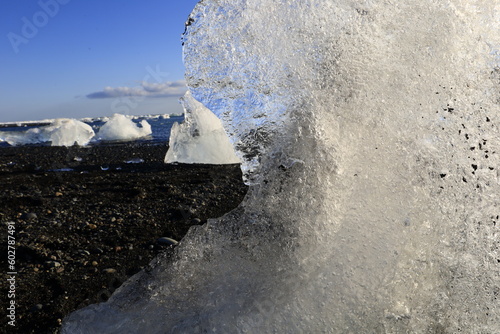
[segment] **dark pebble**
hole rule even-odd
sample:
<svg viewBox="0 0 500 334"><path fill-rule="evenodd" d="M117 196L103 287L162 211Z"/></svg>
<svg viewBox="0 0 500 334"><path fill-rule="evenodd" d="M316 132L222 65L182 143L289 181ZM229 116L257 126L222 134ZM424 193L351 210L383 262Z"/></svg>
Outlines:
<svg viewBox="0 0 500 334"><path fill-rule="evenodd" d="M91 253L94 254L103 254L104 252L104 250L100 248L93 248L92 250L91 248Z"/></svg>
<svg viewBox="0 0 500 334"><path fill-rule="evenodd" d="M45 263L46 267L51 268L56 268L61 266L61 263L56 261L46 261Z"/></svg>
<svg viewBox="0 0 500 334"><path fill-rule="evenodd" d="M166 237L162 237L157 239L157 243L161 245L169 245L176 246L178 243L179 242L171 238Z"/></svg>
<svg viewBox="0 0 500 334"><path fill-rule="evenodd" d="M31 312L37 312L43 309L43 305L41 304L37 304L35 305L31 308Z"/></svg>
<svg viewBox="0 0 500 334"><path fill-rule="evenodd" d="M21 219L26 220L30 220L35 219L37 218L37 214L35 213L29 212L31 213L26 213L22 214Z"/></svg>
<svg viewBox="0 0 500 334"><path fill-rule="evenodd" d="M78 250L78 253L83 256L90 256L90 252L86 250Z"/></svg>

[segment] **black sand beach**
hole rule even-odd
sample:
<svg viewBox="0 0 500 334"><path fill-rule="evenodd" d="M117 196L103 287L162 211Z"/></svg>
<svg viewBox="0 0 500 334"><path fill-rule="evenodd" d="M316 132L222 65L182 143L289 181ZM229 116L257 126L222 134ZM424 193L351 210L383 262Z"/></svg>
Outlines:
<svg viewBox="0 0 500 334"><path fill-rule="evenodd" d="M88 304L105 301L127 278L146 267L153 257L160 252L171 254L175 246L162 237L181 240L191 225L203 224L207 219L220 216L237 206L243 198L247 189L241 180L241 172L238 165L167 165L162 162L168 147L161 145L150 145L142 143L117 143L87 147L38 147L32 146L0 148L0 217L2 233L1 256L2 277L2 308L15 299L15 327L8 325L9 318L2 319L0 333L57 333L62 319L69 313ZM14 228L11 235L15 238L15 298L8 298L9 286L7 279L9 270L7 240L9 221Z"/></svg>

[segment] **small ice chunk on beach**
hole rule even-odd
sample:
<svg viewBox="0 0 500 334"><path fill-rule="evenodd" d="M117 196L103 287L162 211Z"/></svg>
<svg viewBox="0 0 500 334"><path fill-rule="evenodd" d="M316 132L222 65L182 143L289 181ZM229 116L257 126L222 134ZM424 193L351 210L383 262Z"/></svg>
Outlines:
<svg viewBox="0 0 500 334"><path fill-rule="evenodd" d="M124 115L120 114L114 114L100 129L98 133L99 139L104 140L110 141L119 140L133 140L145 137L152 134L151 126L146 120L142 120L139 124L140 126Z"/></svg>
<svg viewBox="0 0 500 334"><path fill-rule="evenodd" d="M124 162L128 164L133 164L144 163L144 159L140 158L135 158L131 159Z"/></svg>
<svg viewBox="0 0 500 334"><path fill-rule="evenodd" d="M13 146L31 144L37 144L47 142L51 142L51 146L71 146L75 144L83 146L88 144L95 134L92 128L87 124L74 119L55 119L51 125L33 128L26 131L12 132L4 132L0 134L0 140L4 141Z"/></svg>
<svg viewBox="0 0 500 334"><path fill-rule="evenodd" d="M240 159L236 155L233 147L225 131L219 118L201 103L196 100L189 91L181 99L185 112L185 120L182 124L174 123L171 132L169 143L169 149L165 158L165 163L170 163L174 162L185 163L226 164L240 163Z"/></svg>
<svg viewBox="0 0 500 334"><path fill-rule="evenodd" d="M73 119L56 119L53 124L44 129L46 131L49 133L51 144L53 146L72 146L76 144L83 146L88 144L95 134L91 126L87 124L77 120Z"/></svg>
<svg viewBox="0 0 500 334"><path fill-rule="evenodd" d="M62 168L60 169L54 169L48 170L51 172L71 172L75 170L71 168Z"/></svg>

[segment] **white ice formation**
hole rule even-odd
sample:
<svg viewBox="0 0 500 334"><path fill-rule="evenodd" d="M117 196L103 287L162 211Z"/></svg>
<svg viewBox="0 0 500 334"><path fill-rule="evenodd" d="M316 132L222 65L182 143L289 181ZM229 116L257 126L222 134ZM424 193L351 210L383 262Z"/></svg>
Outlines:
<svg viewBox="0 0 500 334"><path fill-rule="evenodd" d="M190 230L177 247L174 259L169 261L160 256L152 264L152 269L135 275L106 302L81 309L64 320L63 333L469 333L500 334L500 135L500 1L487 0L365 0L202 0L190 16L183 44L187 83L194 97L219 116L243 160L243 167L250 189L243 203L232 212Z"/></svg>
<svg viewBox="0 0 500 334"><path fill-rule="evenodd" d="M99 130L97 135L100 140L109 141L124 141L135 140L141 138L146 137L152 134L151 125L145 120L143 120L138 124L134 122L126 116L121 114L114 114Z"/></svg>
<svg viewBox="0 0 500 334"><path fill-rule="evenodd" d="M82 146L87 145L94 136L95 134L91 126L87 124L77 120L71 119L57 119L53 124L46 129L50 136L51 146L71 146L75 144L75 143Z"/></svg>
<svg viewBox="0 0 500 334"><path fill-rule="evenodd" d="M30 129L26 131L6 132L0 132L0 140L4 141L14 146L18 145L33 144L37 144L46 142L50 142L52 146L72 146L75 144L82 146L87 145L94 136L95 134L92 128L86 123L73 119L54 119L51 125Z"/></svg>
<svg viewBox="0 0 500 334"><path fill-rule="evenodd" d="M227 135L219 118L199 102L192 97L189 90L181 99L185 112L185 120L182 124L176 123L172 126L169 142L169 149L165 157L165 162L170 163L174 162L185 163L220 164L229 164L240 163L240 159L236 155L233 147Z"/></svg>

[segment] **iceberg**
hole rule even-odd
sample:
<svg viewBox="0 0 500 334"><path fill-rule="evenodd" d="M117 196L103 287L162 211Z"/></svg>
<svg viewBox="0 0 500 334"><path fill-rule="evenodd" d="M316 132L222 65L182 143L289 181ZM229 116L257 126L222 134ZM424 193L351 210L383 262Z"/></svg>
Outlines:
<svg viewBox="0 0 500 334"><path fill-rule="evenodd" d="M138 124L134 122L126 116L121 114L115 114L104 123L99 130L97 135L100 140L111 141L126 141L133 140L141 138L146 137L152 134L151 125L145 120L143 120Z"/></svg>
<svg viewBox="0 0 500 334"><path fill-rule="evenodd" d="M95 135L95 134L91 126L83 122L73 119L54 119L51 125L30 129L26 131L10 132L0 132L0 141L4 141L14 146L20 145L44 143L45 142L50 142L52 146L72 146L76 144L83 146L87 145Z"/></svg>
<svg viewBox="0 0 500 334"><path fill-rule="evenodd" d="M181 99L185 112L185 121L181 124L175 122L172 128L169 143L169 149L165 157L165 163L179 162L180 163L223 164L231 164L240 163L240 159L236 155L233 147L227 135L219 118L199 102L193 98L189 90Z"/></svg>

